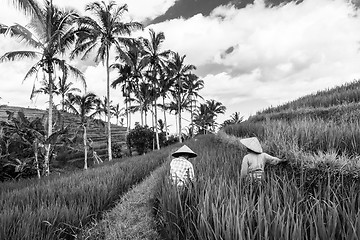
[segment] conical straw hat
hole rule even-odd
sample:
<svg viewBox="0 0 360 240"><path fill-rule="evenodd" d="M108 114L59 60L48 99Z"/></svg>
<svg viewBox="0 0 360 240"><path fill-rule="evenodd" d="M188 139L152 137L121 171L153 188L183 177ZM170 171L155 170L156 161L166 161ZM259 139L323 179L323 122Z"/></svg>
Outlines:
<svg viewBox="0 0 360 240"><path fill-rule="evenodd" d="M256 137L253 137L249 138L241 139L240 142L247 148L257 153L262 153L263 151L261 145L259 141Z"/></svg>
<svg viewBox="0 0 360 240"><path fill-rule="evenodd" d="M178 157L182 155L182 154L186 154L189 155L190 158L192 158L197 156L197 154L191 150L188 146L184 145L172 154L173 157Z"/></svg>

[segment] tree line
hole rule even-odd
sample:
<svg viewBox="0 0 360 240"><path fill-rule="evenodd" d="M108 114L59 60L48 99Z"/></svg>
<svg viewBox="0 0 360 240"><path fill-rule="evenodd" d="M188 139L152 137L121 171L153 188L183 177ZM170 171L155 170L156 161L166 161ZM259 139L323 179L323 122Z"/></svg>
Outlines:
<svg viewBox="0 0 360 240"><path fill-rule="evenodd" d="M132 32L145 29L141 23L133 21L127 22L122 19L128 9L127 5L118 5L113 1L107 2L94 2L86 5L85 9L92 16L82 16L73 9L61 9L48 0L41 4L35 0L12 0L13 5L30 18L30 22L25 26L18 24L8 26L0 23L0 33L17 39L29 46L31 50L20 50L8 52L0 57L0 62L27 59L34 59L34 64L25 75L24 80L32 77L36 79L42 78L42 87L38 89L33 88L31 96L42 92L49 96L47 134L48 139L53 133L53 122L54 94L61 95L61 107L63 111L67 111L80 115L84 134L84 144L86 150L86 133L87 119L102 114L107 115L108 158L112 161L111 144L111 115L118 117L125 115L127 128L130 131L131 119L131 113L140 112L141 118L141 125L148 125L147 117L150 113L152 117L152 125L156 134L156 147L160 149L158 129L156 126L159 119L158 108L163 110L164 125L168 133L166 111L174 112L177 117L177 132L180 143L182 139L182 112L187 111L191 113L189 134L202 133L215 128L217 115L225 113L226 107L221 103L214 100L207 100L203 103L198 103L198 99L203 99L198 92L204 87L204 82L193 71L197 69L194 65L185 63L186 56L171 50L163 50L162 46L165 40L164 32L156 32L150 28L148 37L132 38ZM95 62L104 64L106 68L106 73L107 94L103 101L93 93L86 91L86 81L83 73L67 61L80 57L84 61L91 53L95 53ZM118 105L112 105L109 87L120 88L124 98L125 110ZM51 143L46 143L45 148L45 175L49 174L49 160ZM80 94L81 90L74 87L72 82L68 82L70 75L82 83L85 94ZM110 78L110 70L118 71L118 77L111 82ZM110 62L113 56L115 61Z"/></svg>

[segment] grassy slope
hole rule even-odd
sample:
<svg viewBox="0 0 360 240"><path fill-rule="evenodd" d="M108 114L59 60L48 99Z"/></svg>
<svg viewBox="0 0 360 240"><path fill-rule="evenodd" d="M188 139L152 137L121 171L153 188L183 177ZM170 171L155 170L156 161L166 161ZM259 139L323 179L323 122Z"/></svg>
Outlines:
<svg viewBox="0 0 360 240"><path fill-rule="evenodd" d="M162 177L168 169L168 162L170 158L168 156L168 161L158 168L152 172L150 176L140 183L136 185L120 198L115 207L104 213L101 220L93 223L87 228L82 230L82 234L77 238L84 239L104 239L108 240L117 239L141 240L150 239L161 239L156 229L156 224L153 215L154 214L153 210L155 195L155 189L161 180ZM174 146L165 148L159 151L158 152L169 156L179 145Z"/></svg>

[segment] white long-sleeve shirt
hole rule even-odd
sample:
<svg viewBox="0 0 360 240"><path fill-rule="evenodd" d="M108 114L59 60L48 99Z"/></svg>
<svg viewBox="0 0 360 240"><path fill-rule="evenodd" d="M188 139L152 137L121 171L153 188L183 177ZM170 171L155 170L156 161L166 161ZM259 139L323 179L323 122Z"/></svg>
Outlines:
<svg viewBox="0 0 360 240"><path fill-rule="evenodd" d="M263 178L265 165L266 163L275 164L276 164L282 161L282 160L276 157L274 157L266 153L254 154L256 153L250 153L246 155L245 155L242 162L241 173L241 178L242 178L248 175L256 179L261 179Z"/></svg>

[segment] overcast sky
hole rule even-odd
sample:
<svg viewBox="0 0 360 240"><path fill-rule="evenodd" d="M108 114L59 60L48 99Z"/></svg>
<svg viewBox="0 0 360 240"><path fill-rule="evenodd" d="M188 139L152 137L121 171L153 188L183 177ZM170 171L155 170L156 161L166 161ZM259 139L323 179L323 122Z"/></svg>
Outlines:
<svg viewBox="0 0 360 240"><path fill-rule="evenodd" d="M163 31L166 38L162 49L170 49L186 56L186 63L197 66L196 74L205 81L205 88L199 93L206 99L214 99L223 103L227 108L226 114L218 117L218 122L222 122L236 111L247 117L269 106L281 104L307 94L360 78L360 20L356 8L346 0L307 0L294 2L287 0L257 0L253 1L207 0L131 0L127 1L117 1L118 4L128 3L129 11L126 17L148 25L141 35L148 36L148 29L152 27L156 32ZM34 61L19 61L0 64L1 81L0 96L0 103L17 106L46 108L47 96L39 96L31 102L29 98L34 79L21 82ZM106 96L105 71L103 65L96 66L91 58L85 61L77 59L73 63L84 71L89 90L100 96ZM26 24L27 20L5 0L0 10L0 23L9 25L15 23ZM13 50L26 49L26 47L13 39L0 36L0 55ZM58 6L70 6L84 13L84 5L92 1L82 0L52 0ZM123 99L118 90L111 90L113 102L123 104ZM116 73L111 73L114 80Z"/></svg>

